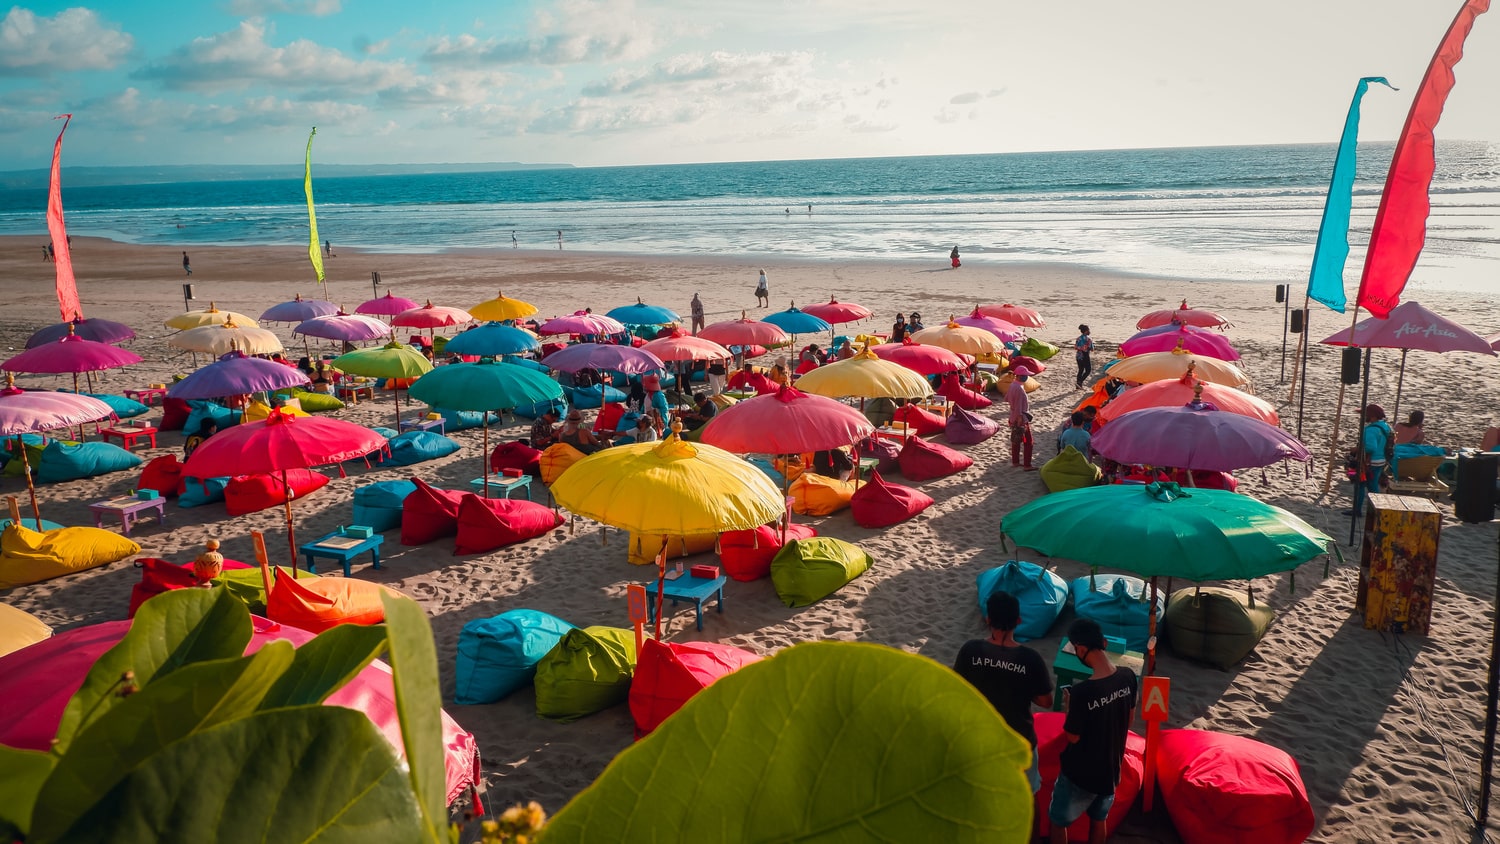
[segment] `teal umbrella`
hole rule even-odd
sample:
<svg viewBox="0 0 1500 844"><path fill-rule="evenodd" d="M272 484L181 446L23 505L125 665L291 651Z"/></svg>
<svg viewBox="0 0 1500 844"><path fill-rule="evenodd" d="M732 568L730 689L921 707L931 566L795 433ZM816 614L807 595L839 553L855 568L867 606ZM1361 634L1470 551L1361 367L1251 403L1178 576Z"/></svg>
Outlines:
<svg viewBox="0 0 1500 844"><path fill-rule="evenodd" d="M421 376L408 388L411 396L436 408L463 411L479 411L483 413L484 495L488 495L489 456L488 441L488 412L558 399L564 395L561 385L550 377L529 368L496 362L490 358L484 358L476 363L463 363L440 366Z"/></svg>

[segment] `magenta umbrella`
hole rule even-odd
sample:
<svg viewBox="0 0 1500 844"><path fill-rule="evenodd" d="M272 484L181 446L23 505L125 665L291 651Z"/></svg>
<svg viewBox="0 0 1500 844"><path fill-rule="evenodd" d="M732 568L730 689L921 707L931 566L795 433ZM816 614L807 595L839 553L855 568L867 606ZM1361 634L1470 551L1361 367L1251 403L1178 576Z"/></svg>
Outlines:
<svg viewBox="0 0 1500 844"><path fill-rule="evenodd" d="M993 334L1002 342L1011 342L1020 343L1026 339L1023 330L1015 324L1003 319L983 314L978 307L968 315L951 320L956 324L969 327L979 328Z"/></svg>
<svg viewBox="0 0 1500 844"><path fill-rule="evenodd" d="M394 316L403 312L419 307L420 303L413 300L401 297L396 297L389 292L383 296L361 303L356 309L356 313L383 316Z"/></svg>
<svg viewBox="0 0 1500 844"><path fill-rule="evenodd" d="M858 321L869 318L874 314L868 309L855 303L840 302L832 297L829 302L802 307L802 311L822 319L831 324L840 324Z"/></svg>
<svg viewBox="0 0 1500 844"><path fill-rule="evenodd" d="M1002 304L986 304L977 306L975 311L984 316L994 317L1007 322L1015 326L1037 328L1045 327L1045 321L1036 310L1008 303Z"/></svg>
<svg viewBox="0 0 1500 844"><path fill-rule="evenodd" d="M75 393L27 391L15 387L13 374L6 373L6 387L0 390L0 439L16 436L15 453L22 462L34 515L40 531L40 513L30 466L22 435L59 428L65 428L103 419L113 415L113 409L101 400Z"/></svg>
<svg viewBox="0 0 1500 844"><path fill-rule="evenodd" d="M394 316L391 322L392 326L433 329L451 327L473 321L473 317L466 311L459 308L436 306L429 300L424 305L404 311Z"/></svg>
<svg viewBox="0 0 1500 844"><path fill-rule="evenodd" d="M696 336L726 346L745 346L758 345L770 347L790 342L790 336L781 328L773 324L747 318L742 311L742 318L712 324L699 331Z"/></svg>
<svg viewBox="0 0 1500 844"><path fill-rule="evenodd" d="M1196 401L1183 406L1147 408L1128 412L1112 420L1092 439L1091 446L1103 456L1123 464L1224 472L1253 467L1260 467L1284 460L1309 461L1311 455L1302 443L1279 427L1249 416L1219 410L1211 403Z"/></svg>
<svg viewBox="0 0 1500 844"><path fill-rule="evenodd" d="M1241 358L1228 339L1222 334L1199 327L1175 323L1171 323L1140 331L1122 343L1119 348L1126 357L1152 352L1169 351L1179 347L1196 355L1227 361L1236 361Z"/></svg>
<svg viewBox="0 0 1500 844"><path fill-rule="evenodd" d="M1185 299L1178 308L1154 311L1142 317L1137 324L1137 329L1143 329L1169 325L1174 323L1205 328L1230 327L1228 320L1211 311L1200 309L1189 308Z"/></svg>
<svg viewBox="0 0 1500 844"><path fill-rule="evenodd" d="M1407 354L1412 350L1442 353L1459 351L1496 355L1488 340L1469 329L1428 310L1415 301L1407 301L1394 308L1386 319L1370 317L1321 341L1326 345L1401 349L1402 355L1393 417L1399 414L1401 391Z"/></svg>
<svg viewBox="0 0 1500 844"><path fill-rule="evenodd" d="M912 342L908 336L900 343L884 343L869 347L870 351L879 358L902 366L924 376L963 370L973 363L973 359L965 355L937 346Z"/></svg>
<svg viewBox="0 0 1500 844"><path fill-rule="evenodd" d="M583 369L607 370L629 375L666 370L663 361L649 352L629 346L593 343L579 343L557 351L542 359L541 363L557 371L574 372Z"/></svg>
<svg viewBox="0 0 1500 844"><path fill-rule="evenodd" d="M275 322L300 323L313 318L338 313L341 309L332 302L321 300L304 300L298 293L293 300L277 304L263 312L259 318L261 322Z"/></svg>
<svg viewBox="0 0 1500 844"><path fill-rule="evenodd" d="M663 361L702 361L729 360L734 356L731 351L715 342L681 332L674 332L672 336L661 338L645 343L640 350L651 354Z"/></svg>
<svg viewBox="0 0 1500 844"><path fill-rule="evenodd" d="M556 335L609 335L625 333L626 329L623 324L609 317L582 311L578 311L571 315L553 318L538 327L537 334L541 336Z"/></svg>
<svg viewBox="0 0 1500 844"><path fill-rule="evenodd" d="M1 363L0 369L12 372L43 374L73 374L74 393L78 391L78 374L116 368L142 362L142 358L131 351L112 345L86 340L72 333L56 341L29 349Z"/></svg>
<svg viewBox="0 0 1500 844"><path fill-rule="evenodd" d="M292 334L338 341L353 342L381 339L390 336L391 328L385 323L373 317L361 314L348 314L340 310L335 313L311 318L299 324L293 330Z"/></svg>
<svg viewBox="0 0 1500 844"><path fill-rule="evenodd" d="M777 392L742 400L717 413L703 429L701 441L734 453L796 454L833 449L853 444L873 433L876 427L859 411L834 399L802 392L783 385Z"/></svg>
<svg viewBox="0 0 1500 844"><path fill-rule="evenodd" d="M260 392L268 392L310 383L308 377L300 370L275 361L248 356L244 352L236 350L220 356L218 360L197 370L168 387L167 396L186 400L222 398Z"/></svg>
<svg viewBox="0 0 1500 844"><path fill-rule="evenodd" d="M136 338L136 333L125 324L109 320L96 318L88 319L80 317L70 322L58 323L39 330L31 335L25 344L28 349L54 342L72 334L87 340L103 343L116 344Z"/></svg>

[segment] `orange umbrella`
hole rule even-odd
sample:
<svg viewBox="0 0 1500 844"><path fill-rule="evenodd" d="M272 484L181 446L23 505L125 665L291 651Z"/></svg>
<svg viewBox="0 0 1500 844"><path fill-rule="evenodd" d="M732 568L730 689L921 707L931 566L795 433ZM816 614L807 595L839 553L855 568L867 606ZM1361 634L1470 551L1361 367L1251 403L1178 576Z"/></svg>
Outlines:
<svg viewBox="0 0 1500 844"><path fill-rule="evenodd" d="M974 310L981 315L1000 319L1020 327L1040 328L1045 326L1045 322L1036 310L1007 303L1005 304L990 304L980 305Z"/></svg>
<svg viewBox="0 0 1500 844"><path fill-rule="evenodd" d="M1167 325L1174 323L1204 328L1223 327L1230 327L1228 320L1211 311L1189 308L1185 298L1178 308L1154 311L1142 317L1137 324L1137 329L1145 329Z"/></svg>
<svg viewBox="0 0 1500 844"><path fill-rule="evenodd" d="M1152 407L1173 407L1185 405L1195 400L1201 391L1201 400L1214 405L1221 410L1252 417L1273 425L1279 424L1279 416L1273 406L1261 399L1233 388L1199 381L1188 376L1175 380L1162 380L1129 389L1104 405L1099 411L1096 425L1101 425L1130 411Z"/></svg>

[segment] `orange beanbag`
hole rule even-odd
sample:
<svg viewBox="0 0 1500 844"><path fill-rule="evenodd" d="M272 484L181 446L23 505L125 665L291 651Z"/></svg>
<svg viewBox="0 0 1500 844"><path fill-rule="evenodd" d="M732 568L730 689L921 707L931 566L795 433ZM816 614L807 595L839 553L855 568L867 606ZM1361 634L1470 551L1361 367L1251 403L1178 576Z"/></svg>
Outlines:
<svg viewBox="0 0 1500 844"><path fill-rule="evenodd" d="M808 471L803 473L789 486L789 495L794 499L792 507L795 513L820 516L828 515L848 507L855 491L853 483L823 476Z"/></svg>
<svg viewBox="0 0 1500 844"><path fill-rule="evenodd" d="M182 465L175 454L168 454L154 458L146 464L136 485L136 489L157 491L162 497L176 498L182 471Z"/></svg>
<svg viewBox="0 0 1500 844"><path fill-rule="evenodd" d="M719 555L725 574L738 581L751 581L769 576L772 560L783 545L782 530L778 525L765 525L752 530L733 531L721 534L719 538ZM818 536L817 531L812 525L792 524L786 527L785 541L789 542Z"/></svg>
<svg viewBox="0 0 1500 844"><path fill-rule="evenodd" d="M385 379L381 388L384 390L395 390L399 389L404 390L408 389L417 379L414 377L410 378L401 378Z"/></svg>
<svg viewBox="0 0 1500 844"><path fill-rule="evenodd" d="M932 497L918 490L908 487L886 483L877 472L852 495L850 504L853 517L860 526L868 528L878 528L890 526L909 519L931 506L935 502Z"/></svg>
<svg viewBox="0 0 1500 844"><path fill-rule="evenodd" d="M287 497L286 489L282 481L282 473L237 476L228 481L223 492L227 511L233 517L283 505ZM285 472L286 486L290 487L292 500L298 499L328 484L329 477L307 469L293 469Z"/></svg>
<svg viewBox="0 0 1500 844"><path fill-rule="evenodd" d="M946 424L944 418L917 406L912 404L908 404L896 409L892 416L892 420L896 422L904 422L909 427L915 429L917 436L929 436L941 433L945 430Z"/></svg>
<svg viewBox="0 0 1500 844"><path fill-rule="evenodd" d="M918 437L908 437L899 457L900 472L907 478L916 482L943 477L959 472L973 465L973 460L969 456L943 445L926 441Z"/></svg>
<svg viewBox="0 0 1500 844"><path fill-rule="evenodd" d="M277 568L275 582L267 601L267 616L274 621L315 633L320 633L339 624L376 624L385 621L381 595L383 591L399 594L379 584L350 578L319 578L296 579L284 569Z"/></svg>
<svg viewBox="0 0 1500 844"><path fill-rule="evenodd" d="M459 555L486 553L498 548L542 536L563 522L562 516L544 505L526 500L486 499L471 493L462 495L457 516L457 539L454 553Z"/></svg>
<svg viewBox="0 0 1500 844"><path fill-rule="evenodd" d="M636 565L644 565L653 564L662 547L662 539L666 539L666 556L669 561L673 558L709 552L715 549L718 536L714 534L679 536L643 535L632 532L629 536L627 558L630 563Z"/></svg>
<svg viewBox="0 0 1500 844"><path fill-rule="evenodd" d="M576 448L565 443L555 443L543 451L538 459L542 482L550 486L567 469L586 456Z"/></svg>
<svg viewBox="0 0 1500 844"><path fill-rule="evenodd" d="M714 682L744 666L762 660L759 655L728 645L710 642L663 643L655 639L646 639L638 656L628 698L638 737L648 734L679 709L694 695Z"/></svg>
<svg viewBox="0 0 1500 844"><path fill-rule="evenodd" d="M402 507L402 523L401 543L408 546L424 544L445 536L454 535L458 529L458 515L463 496L471 493L436 489L416 477L411 479L417 488L404 499Z"/></svg>

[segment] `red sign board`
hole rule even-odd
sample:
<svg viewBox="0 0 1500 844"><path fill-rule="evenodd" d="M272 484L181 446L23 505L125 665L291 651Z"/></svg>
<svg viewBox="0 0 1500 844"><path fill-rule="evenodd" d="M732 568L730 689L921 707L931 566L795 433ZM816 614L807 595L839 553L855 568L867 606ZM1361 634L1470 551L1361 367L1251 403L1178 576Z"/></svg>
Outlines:
<svg viewBox="0 0 1500 844"><path fill-rule="evenodd" d="M1169 678L1160 676L1150 676L1142 679L1141 684L1141 715L1144 721L1159 723L1167 720L1169 708L1169 695L1170 683Z"/></svg>

